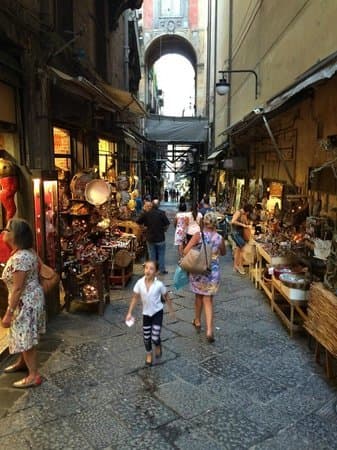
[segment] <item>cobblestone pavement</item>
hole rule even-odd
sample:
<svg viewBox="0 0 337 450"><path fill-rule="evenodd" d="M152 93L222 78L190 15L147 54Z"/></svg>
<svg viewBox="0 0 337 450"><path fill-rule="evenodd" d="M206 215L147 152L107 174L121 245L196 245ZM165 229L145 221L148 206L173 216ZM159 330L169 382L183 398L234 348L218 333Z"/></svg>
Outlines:
<svg viewBox="0 0 337 450"><path fill-rule="evenodd" d="M125 290L112 290L110 304L102 317L89 310L74 309L69 313L63 313L49 323L48 332L39 345L39 352L44 383L39 387L23 392L11 388L12 382L19 378L20 374L0 375L0 449L180 449L208 450L223 449L337 449L336 385L327 380L323 370L314 361L314 357L304 336L291 338L271 310L264 294L257 290L247 278L233 273L231 255L229 251L222 261L223 273L222 289L215 299L215 344L208 344L203 333L197 335L191 323L193 316L193 297L186 289L173 294L176 311L176 320L170 320L165 314L163 334L163 358L151 368L145 368L139 308L137 324L129 330L123 321L128 305L132 286L142 271L141 265L137 265L132 281ZM168 248L167 257L169 274L162 279L171 287L176 258L176 250L172 244L174 231L172 225L167 235ZM165 206L172 219L175 210L173 206ZM9 363L2 360L0 369Z"/></svg>

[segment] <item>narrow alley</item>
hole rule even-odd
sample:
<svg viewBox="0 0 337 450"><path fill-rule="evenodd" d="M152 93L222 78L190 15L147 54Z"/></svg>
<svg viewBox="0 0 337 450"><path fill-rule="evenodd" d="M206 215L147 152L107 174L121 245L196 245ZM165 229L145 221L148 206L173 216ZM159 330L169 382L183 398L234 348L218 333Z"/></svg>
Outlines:
<svg viewBox="0 0 337 450"><path fill-rule="evenodd" d="M41 386L23 392L10 387L20 374L0 374L0 448L8 450L40 449L190 449L198 450L233 449L337 449L336 404L336 385L328 381L323 370L315 361L306 336L291 337L271 310L264 293L256 289L248 277L233 273L230 248L222 259L222 286L215 300L215 344L208 344L202 331L198 336L191 323L193 316L193 296L187 288L172 293L177 318L171 321L165 313L163 335L163 358L149 369L144 367L144 352L139 308L135 327L127 328L124 321L133 285L142 272L141 264L136 265L135 274L125 290L111 290L111 302L102 318L91 310L64 312L49 322L47 334L38 346L44 381ZM176 264L176 248L172 245L174 231L172 219L176 211L176 204L167 204L163 206L172 222L167 233L167 265L169 274L163 277L164 283L172 289L172 279ZM1 368L5 367L11 359L1 361Z"/></svg>

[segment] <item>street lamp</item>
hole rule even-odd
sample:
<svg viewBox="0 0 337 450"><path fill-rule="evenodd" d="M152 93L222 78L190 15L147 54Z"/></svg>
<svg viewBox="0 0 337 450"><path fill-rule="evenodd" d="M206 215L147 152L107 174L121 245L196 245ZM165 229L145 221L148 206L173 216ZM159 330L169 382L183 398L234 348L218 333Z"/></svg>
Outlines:
<svg viewBox="0 0 337 450"><path fill-rule="evenodd" d="M257 73L253 70L221 70L217 72L221 74L221 77L217 83L216 84L216 91L220 96L225 95L229 92L230 86L230 84L224 76L225 73L250 73L254 75L255 79L255 99L259 98L258 97L258 82Z"/></svg>

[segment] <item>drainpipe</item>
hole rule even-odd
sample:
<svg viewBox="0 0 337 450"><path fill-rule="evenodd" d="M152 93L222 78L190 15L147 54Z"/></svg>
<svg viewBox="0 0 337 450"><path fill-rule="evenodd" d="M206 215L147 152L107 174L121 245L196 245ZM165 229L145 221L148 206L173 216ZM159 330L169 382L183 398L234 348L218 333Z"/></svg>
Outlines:
<svg viewBox="0 0 337 450"><path fill-rule="evenodd" d="M294 178L291 174L287 164L283 157L281 152L278 146L276 141L269 124L265 115L266 114L262 114L262 118L265 126L272 142L272 144L279 158L279 159L283 166L287 174L292 186L296 189L297 189Z"/></svg>
<svg viewBox="0 0 337 450"><path fill-rule="evenodd" d="M212 128L212 136L211 141L213 145L214 147L215 145L215 128L216 106L216 92L215 88L217 80L217 42L218 36L217 36L218 8L218 0L215 0L214 17L214 66L213 87L213 107Z"/></svg>
<svg viewBox="0 0 337 450"><path fill-rule="evenodd" d="M210 116L210 85L211 57L211 37L212 19L211 15L212 11L212 4L211 0L208 0L208 23L207 27L208 31L207 38L207 65L206 86L206 117L208 118L208 122L209 122Z"/></svg>
<svg viewBox="0 0 337 450"><path fill-rule="evenodd" d="M129 16L130 10L126 10L124 13L124 62L123 60L124 66L124 87L126 91L129 91L129 49L130 51L129 44Z"/></svg>
<svg viewBox="0 0 337 450"><path fill-rule="evenodd" d="M231 71L232 69L233 37L233 0L230 0L229 5L229 25L228 46L228 70ZM231 90L230 88L228 93L227 100L227 104L228 108L227 113L227 127L229 127L231 123ZM228 78L230 86L231 86L231 72L228 73Z"/></svg>

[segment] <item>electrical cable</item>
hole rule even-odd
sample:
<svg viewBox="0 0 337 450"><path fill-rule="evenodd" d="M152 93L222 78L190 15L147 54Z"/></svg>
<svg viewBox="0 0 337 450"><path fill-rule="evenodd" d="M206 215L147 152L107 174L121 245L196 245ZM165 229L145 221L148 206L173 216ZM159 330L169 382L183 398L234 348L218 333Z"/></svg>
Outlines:
<svg viewBox="0 0 337 450"><path fill-rule="evenodd" d="M237 33L236 39L233 43L233 48L236 46L237 42L238 41L239 41L241 37L241 33L243 33L245 28L246 24L245 22L251 5L254 0L250 0L250 2L246 10L246 12L243 18L239 29ZM250 16L248 19L249 22L250 18Z"/></svg>
<svg viewBox="0 0 337 450"><path fill-rule="evenodd" d="M238 45L236 49L233 50L233 54L232 58L233 60L240 49L250 29L253 24L258 13L261 8L263 1L264 0L260 0L259 3L256 3L256 10L252 12L252 14L250 17L250 21L247 25L247 27L243 35L242 34L241 40Z"/></svg>

